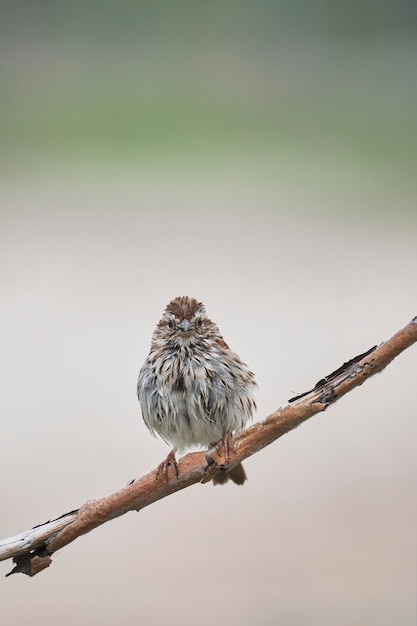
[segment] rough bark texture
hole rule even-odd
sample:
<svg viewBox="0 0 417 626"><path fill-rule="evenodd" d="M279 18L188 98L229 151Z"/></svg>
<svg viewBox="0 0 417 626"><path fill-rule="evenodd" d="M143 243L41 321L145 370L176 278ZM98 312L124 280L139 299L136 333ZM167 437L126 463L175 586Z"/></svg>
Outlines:
<svg viewBox="0 0 417 626"><path fill-rule="evenodd" d="M53 553L102 524L129 511L141 509L160 499L198 482L207 483L219 472L224 471L224 459L216 451L207 456L204 452L190 453L178 461L179 477L171 476L166 484L163 477L158 477L155 470L111 495L88 502L78 509L9 539L0 541L0 561L12 557L15 567L9 574L19 572L33 576L50 565ZM417 316L406 327L399 331L389 340L348 361L334 372L320 380L313 389L292 399L287 406L279 409L262 421L257 423L234 438L234 451L231 467L259 451L312 416L324 410L331 404L375 374L381 371L398 355L417 341Z"/></svg>

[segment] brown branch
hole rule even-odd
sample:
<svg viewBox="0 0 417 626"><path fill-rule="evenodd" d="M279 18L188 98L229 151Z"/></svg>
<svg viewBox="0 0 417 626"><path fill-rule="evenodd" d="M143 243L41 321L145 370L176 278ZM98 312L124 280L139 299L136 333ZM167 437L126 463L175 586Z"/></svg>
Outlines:
<svg viewBox="0 0 417 626"><path fill-rule="evenodd" d="M13 557L15 566L11 573L21 572L32 576L50 565L52 554L82 535L107 522L132 510L138 511L156 501L198 482L209 482L217 472L224 471L224 459L215 452L211 453L208 464L205 452L190 453L178 461L179 478L172 477L167 483L153 471L111 495L85 503L81 508L13 537L0 542L0 561ZM277 410L263 421L255 424L234 438L233 466L259 451L315 414L324 410L331 404L375 374L381 371L398 355L417 341L417 316L410 323L387 341L350 360L331 374L319 381L313 390L292 399L288 405Z"/></svg>

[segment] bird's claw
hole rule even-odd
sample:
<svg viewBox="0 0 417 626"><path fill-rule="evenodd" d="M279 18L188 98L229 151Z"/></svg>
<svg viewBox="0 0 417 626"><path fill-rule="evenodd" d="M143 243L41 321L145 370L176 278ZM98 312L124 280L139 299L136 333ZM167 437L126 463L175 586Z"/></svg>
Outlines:
<svg viewBox="0 0 417 626"><path fill-rule="evenodd" d="M159 465L157 469L156 478L158 478L162 475L164 482L167 483L168 481L168 468L171 466L172 469L176 478L178 478L179 473L178 472L178 466L175 455L176 450L175 448L170 451L166 458Z"/></svg>
<svg viewBox="0 0 417 626"><path fill-rule="evenodd" d="M226 433L215 446L216 453L220 455L223 453L224 458L226 467L229 464L231 453L236 454L236 451L234 447L232 433Z"/></svg>

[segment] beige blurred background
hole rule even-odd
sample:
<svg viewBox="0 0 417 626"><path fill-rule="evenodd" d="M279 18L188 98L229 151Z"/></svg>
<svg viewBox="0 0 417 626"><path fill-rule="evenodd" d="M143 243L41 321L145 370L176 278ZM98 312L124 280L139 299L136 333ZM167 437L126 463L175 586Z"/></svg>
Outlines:
<svg viewBox="0 0 417 626"><path fill-rule="evenodd" d="M243 2L126 3L34 2L2 3L1 72L0 344L1 496L0 537L13 535L117 489L156 466L167 453L166 444L151 437L142 422L136 396L136 376L148 350L154 327L170 298L185 294L201 299L233 349L249 363L259 381L258 420L355 355L390 337L416 314L416 186L417 90L415 67L417 13L412 3L365 3ZM415 622L416 439L415 400L416 350L414 346L374 379L246 462L249 480L244 488L196 486L103 526L55 555L51 567L31 580L21 575L0 579L1 614L3 624L153 624L326 625L407 626ZM11 561L0 564L1 576L11 570Z"/></svg>

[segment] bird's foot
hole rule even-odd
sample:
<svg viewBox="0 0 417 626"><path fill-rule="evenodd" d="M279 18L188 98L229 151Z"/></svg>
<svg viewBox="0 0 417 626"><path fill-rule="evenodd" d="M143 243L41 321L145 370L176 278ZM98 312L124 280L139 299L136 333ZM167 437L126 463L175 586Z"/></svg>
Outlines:
<svg viewBox="0 0 417 626"><path fill-rule="evenodd" d="M226 467L229 463L231 453L236 454L236 451L233 444L233 438L232 433L226 433L215 446L215 450L220 456L223 452Z"/></svg>
<svg viewBox="0 0 417 626"><path fill-rule="evenodd" d="M224 436L206 452L205 456L207 464L207 471L211 478L206 477L202 482L207 482L212 479L214 485L227 483L230 480L241 486L247 479L246 473L241 462L229 469L229 465L231 454L236 454L232 433L229 433ZM212 468L214 464L219 471L213 476Z"/></svg>
<svg viewBox="0 0 417 626"><path fill-rule="evenodd" d="M157 469L156 477L158 478L162 476L165 483L169 482L168 481L168 468L171 467L173 471L175 477L178 478L178 466L175 455L176 451L176 448L173 448L169 453L164 461L160 463Z"/></svg>

